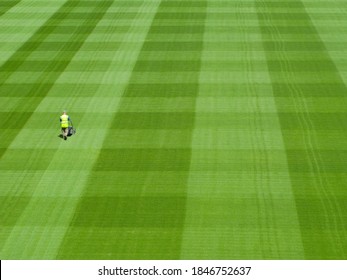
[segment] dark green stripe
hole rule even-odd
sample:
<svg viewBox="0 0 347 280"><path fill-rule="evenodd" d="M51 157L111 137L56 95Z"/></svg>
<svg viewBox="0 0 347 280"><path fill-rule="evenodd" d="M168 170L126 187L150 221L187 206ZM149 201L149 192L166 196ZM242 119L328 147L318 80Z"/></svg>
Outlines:
<svg viewBox="0 0 347 280"><path fill-rule="evenodd" d="M12 196L0 196L0 213L1 217L0 224L1 227L10 226L14 226L16 222L20 217L22 213L30 201L30 197Z"/></svg>
<svg viewBox="0 0 347 280"><path fill-rule="evenodd" d="M16 1L9 1L4 0L0 1L0 16L4 15L5 13L16 5L20 2L20 0Z"/></svg>
<svg viewBox="0 0 347 280"><path fill-rule="evenodd" d="M286 5L297 9L301 9L300 13L282 13L280 18L272 13L272 8L277 8L279 3L267 1L256 1L256 5L262 33L264 38L269 38L265 35L272 34L273 41L264 41L270 76L275 82L281 80L281 84L274 84L273 89L284 141L286 147L288 163L297 209L306 259L347 259L347 202L344 190L347 185L347 177L338 175L346 172L347 155L346 151L337 151L332 143L331 150L327 150L327 143L323 146L313 131L322 129L339 131L338 135L347 138L347 132L346 128L347 114L321 114L309 111L305 97L329 97L333 96L341 98L341 102L346 103L347 89L307 13L301 1L294 0L289 2L280 3L282 8L286 10ZM311 42L288 42L282 39L285 34L297 35L302 34L302 30L297 29L284 29L276 19L286 20L290 26L298 20L305 25L305 33L310 34ZM332 84L303 84L298 81L303 71L310 71L313 77L323 81L328 70ZM306 64L304 54L301 62L288 58L287 50L295 50L308 53L313 50L317 52L317 64L311 58ZM306 146L305 150L298 150L290 149L292 139L300 139ZM281 99L283 95L287 97L289 103L298 111L292 114L284 113L286 106Z"/></svg>
<svg viewBox="0 0 347 280"><path fill-rule="evenodd" d="M0 68L0 96L18 96L23 97L12 112L7 113L5 117L2 121L2 128L0 136L9 146L16 136L25 125L37 107L53 86L55 82L64 71L73 57L78 51L88 36L93 30L114 1L96 1L91 5L89 10L84 13L84 16L79 19L74 27L70 32L66 34L66 39L52 43L46 41L50 34L54 33L56 27L63 25L65 20L69 18L69 14L84 6L84 1L67 1L48 21L3 64ZM13 73L28 71L30 56L39 51L45 51L49 52L51 58L47 60L44 64L32 64L33 72L39 72L40 74L34 82L26 85L23 92L23 84L17 84L5 85L6 81L10 78ZM17 133L9 133L13 126L14 118L16 122ZM2 150L0 157L1 158L6 150ZM37 97L34 99L28 99L28 97ZM6 91L10 87L12 91ZM88 26L83 26L88 22ZM41 67L38 70L36 66Z"/></svg>
<svg viewBox="0 0 347 280"><path fill-rule="evenodd" d="M191 148L183 149L179 147L191 147L196 101L198 89L201 54L198 59L191 61L189 65L181 61L149 61L144 59L148 52L168 52L172 50L186 52L192 50L202 53L203 46L204 18L200 17L199 40L195 42L182 42L174 40L170 43L154 43L146 40L139 55L130 83L122 98L119 109L112 122L110 132L106 137L103 145L108 148L102 149L91 174L85 191L79 203L75 215L61 247L58 258L87 259L176 259L180 257L181 240L185 217L187 185L191 156ZM190 96L190 101L187 105L183 99L180 103L188 112L171 112L141 113L142 101L132 97L145 97L151 98L162 97L173 98L179 96ZM206 1L162 1L148 33L147 38L155 38L161 22L161 15L169 3L177 7L194 7L198 4L201 14L206 12ZM167 83L159 72L184 72L188 70L193 72L188 84ZM135 148L122 149L115 146L113 137L123 138L129 130L138 131L138 137L131 143ZM171 35L184 32L196 34L197 29L188 24L177 24L176 28L164 29L160 36L175 37ZM153 138L152 148L137 150L136 145L141 143L141 137L149 138L154 129L158 131L158 137ZM163 148L163 144L167 142L165 130L176 130L177 148ZM137 79L140 71L144 77L158 71L158 76L153 83L139 85ZM130 106L135 113L125 112ZM129 195L122 195L122 190L127 190ZM93 240L93 248L90 247L90 240ZM95 188L99 189L95 197Z"/></svg>

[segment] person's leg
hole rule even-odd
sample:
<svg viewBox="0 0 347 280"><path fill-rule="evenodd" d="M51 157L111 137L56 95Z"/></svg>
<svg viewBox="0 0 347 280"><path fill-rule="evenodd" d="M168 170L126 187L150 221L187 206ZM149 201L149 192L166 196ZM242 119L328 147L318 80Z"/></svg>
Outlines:
<svg viewBox="0 0 347 280"><path fill-rule="evenodd" d="M63 132L63 136L64 140L68 140L67 139L68 128L62 128Z"/></svg>

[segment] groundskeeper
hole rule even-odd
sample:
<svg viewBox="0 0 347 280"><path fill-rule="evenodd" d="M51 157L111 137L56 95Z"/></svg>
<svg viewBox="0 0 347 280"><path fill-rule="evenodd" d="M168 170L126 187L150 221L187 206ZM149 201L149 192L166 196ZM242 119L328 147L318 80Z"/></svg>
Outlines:
<svg viewBox="0 0 347 280"><path fill-rule="evenodd" d="M68 111L64 110L62 115L60 116L60 120L61 128L64 141L65 140L67 140L68 133L69 129L69 126L71 122L70 118L67 114L67 112Z"/></svg>

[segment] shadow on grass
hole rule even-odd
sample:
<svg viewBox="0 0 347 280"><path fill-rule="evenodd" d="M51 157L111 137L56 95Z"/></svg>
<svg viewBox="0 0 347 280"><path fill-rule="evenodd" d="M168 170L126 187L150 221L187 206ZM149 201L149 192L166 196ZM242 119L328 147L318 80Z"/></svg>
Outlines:
<svg viewBox="0 0 347 280"><path fill-rule="evenodd" d="M74 129L73 129L70 131L69 132L67 136L68 137L70 137L76 134L76 130ZM61 132L58 136L59 138L63 139L63 135Z"/></svg>

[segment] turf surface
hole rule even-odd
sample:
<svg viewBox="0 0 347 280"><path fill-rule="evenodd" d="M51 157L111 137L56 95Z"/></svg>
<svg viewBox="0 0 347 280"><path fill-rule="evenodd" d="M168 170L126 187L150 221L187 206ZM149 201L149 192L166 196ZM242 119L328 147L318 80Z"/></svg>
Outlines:
<svg viewBox="0 0 347 280"><path fill-rule="evenodd" d="M347 7L345 1L279 0L275 1L197 0L103 1L73 0L11 1L0 1L0 116L2 120L0 155L0 259L347 259L347 53L346 49ZM58 116L63 109L68 109L78 133L64 142L59 136Z"/></svg>

